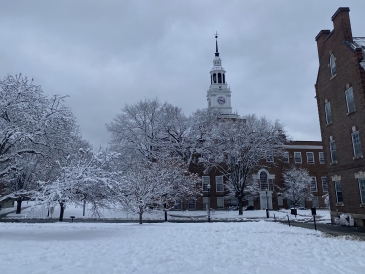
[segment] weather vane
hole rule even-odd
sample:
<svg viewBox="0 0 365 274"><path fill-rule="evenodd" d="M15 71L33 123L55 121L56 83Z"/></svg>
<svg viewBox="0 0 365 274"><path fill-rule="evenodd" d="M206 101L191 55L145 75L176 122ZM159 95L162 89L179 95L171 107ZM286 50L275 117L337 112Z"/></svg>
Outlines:
<svg viewBox="0 0 365 274"><path fill-rule="evenodd" d="M215 37L216 39L218 36L218 34L216 30Z"/></svg>

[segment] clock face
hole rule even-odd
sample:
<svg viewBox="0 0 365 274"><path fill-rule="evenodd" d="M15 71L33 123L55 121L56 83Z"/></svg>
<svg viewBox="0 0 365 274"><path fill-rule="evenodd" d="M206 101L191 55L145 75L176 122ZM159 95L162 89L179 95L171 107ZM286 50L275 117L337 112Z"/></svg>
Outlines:
<svg viewBox="0 0 365 274"><path fill-rule="evenodd" d="M217 101L220 105L224 105L226 101L225 97L221 96L220 95L217 99Z"/></svg>

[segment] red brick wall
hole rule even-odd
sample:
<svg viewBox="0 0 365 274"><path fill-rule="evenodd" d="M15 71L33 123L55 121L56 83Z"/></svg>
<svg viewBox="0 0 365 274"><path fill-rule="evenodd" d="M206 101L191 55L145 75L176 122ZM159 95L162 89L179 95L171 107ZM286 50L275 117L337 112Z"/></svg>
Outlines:
<svg viewBox="0 0 365 274"><path fill-rule="evenodd" d="M351 25L349 15L349 10L343 9L337 11L333 17L334 29L331 33L323 31L316 37L318 50L319 64L318 78L316 84L316 94L319 118L328 174L329 191L330 195L331 211L348 212L360 214L365 214L365 208L360 208L360 195L358 183L353 174L359 170L365 171L365 158L353 159L353 148L351 136L353 125L359 130L363 153L365 154L365 100L364 96L365 92L365 74L359 63L362 58L362 51L354 51L344 42L345 40L352 41ZM330 177L334 175L340 175L344 202L344 206L336 206L336 198L334 185ZM356 111L350 114L347 113L347 108L345 96L346 84L353 88ZM331 164L329 146L330 135L336 141L336 145L338 160L338 164ZM332 117L333 123L327 126L324 107L326 98L331 103ZM336 58L337 75L331 78L329 63L330 53L333 53Z"/></svg>

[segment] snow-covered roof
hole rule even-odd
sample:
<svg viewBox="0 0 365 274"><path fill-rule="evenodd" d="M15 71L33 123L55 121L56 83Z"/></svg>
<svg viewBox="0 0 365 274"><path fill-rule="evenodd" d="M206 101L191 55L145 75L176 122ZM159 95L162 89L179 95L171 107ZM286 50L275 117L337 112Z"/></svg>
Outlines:
<svg viewBox="0 0 365 274"><path fill-rule="evenodd" d="M0 202L10 198L14 199L16 197L10 194L9 195L1 196L0 197Z"/></svg>
<svg viewBox="0 0 365 274"><path fill-rule="evenodd" d="M365 37L353 37L353 42L346 41L345 43L351 48L351 50L355 51L360 49L362 52L363 57L363 61L359 64L365 69Z"/></svg>
<svg viewBox="0 0 365 274"><path fill-rule="evenodd" d="M363 52L365 49L365 37L353 37L353 44L358 48L362 48Z"/></svg>
<svg viewBox="0 0 365 274"><path fill-rule="evenodd" d="M365 37L353 37L353 43L352 41L351 46L354 50L361 49L365 60Z"/></svg>

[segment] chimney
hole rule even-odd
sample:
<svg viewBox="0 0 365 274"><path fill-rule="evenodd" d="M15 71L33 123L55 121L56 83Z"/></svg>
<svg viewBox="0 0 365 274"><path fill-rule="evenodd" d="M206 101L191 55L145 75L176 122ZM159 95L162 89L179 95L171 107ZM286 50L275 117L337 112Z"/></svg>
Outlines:
<svg viewBox="0 0 365 274"><path fill-rule="evenodd" d="M323 42L324 39L330 34L330 30L321 30L315 38L315 40L318 42L316 43Z"/></svg>
<svg viewBox="0 0 365 274"><path fill-rule="evenodd" d="M333 22L334 28L334 32L338 34L344 40L349 40L347 41L353 42L353 40L351 26L349 14L350 10L348 7L340 7L331 18Z"/></svg>

